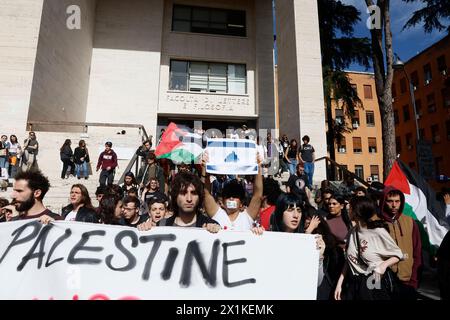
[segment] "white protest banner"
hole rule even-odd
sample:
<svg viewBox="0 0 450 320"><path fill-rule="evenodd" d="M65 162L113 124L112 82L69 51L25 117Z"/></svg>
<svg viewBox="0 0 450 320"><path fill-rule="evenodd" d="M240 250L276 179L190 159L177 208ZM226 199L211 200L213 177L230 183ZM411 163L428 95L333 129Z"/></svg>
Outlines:
<svg viewBox="0 0 450 320"><path fill-rule="evenodd" d="M254 141L245 139L208 139L206 151L208 154L208 162L206 165L206 172L213 174L229 174L252 175L256 175L258 172L258 166L256 160L256 144Z"/></svg>
<svg viewBox="0 0 450 320"><path fill-rule="evenodd" d="M226 299L240 300L283 299L315 299L317 290L318 264L318 253L313 235L266 232L260 237L248 232L221 231L216 235L202 229L192 228L158 227L146 232L140 232L133 228L105 225L61 221L46 226L35 220L0 223L0 299L151 299L190 300L203 299L207 300Z"/></svg>

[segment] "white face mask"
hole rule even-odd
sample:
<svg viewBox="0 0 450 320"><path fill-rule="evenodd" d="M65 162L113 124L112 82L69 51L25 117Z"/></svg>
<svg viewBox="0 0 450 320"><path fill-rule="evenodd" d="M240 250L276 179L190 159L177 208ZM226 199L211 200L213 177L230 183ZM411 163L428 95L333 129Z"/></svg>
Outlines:
<svg viewBox="0 0 450 320"><path fill-rule="evenodd" d="M236 209L237 207L237 203L236 201L228 200L226 202L226 207L229 209Z"/></svg>

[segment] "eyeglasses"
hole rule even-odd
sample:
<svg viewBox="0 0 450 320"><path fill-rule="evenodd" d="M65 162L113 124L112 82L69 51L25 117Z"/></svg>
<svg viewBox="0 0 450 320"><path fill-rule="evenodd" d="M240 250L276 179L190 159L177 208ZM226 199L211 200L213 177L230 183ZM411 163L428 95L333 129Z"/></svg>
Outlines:
<svg viewBox="0 0 450 320"><path fill-rule="evenodd" d="M122 207L123 210L131 211L136 209L136 207L130 208L126 207Z"/></svg>

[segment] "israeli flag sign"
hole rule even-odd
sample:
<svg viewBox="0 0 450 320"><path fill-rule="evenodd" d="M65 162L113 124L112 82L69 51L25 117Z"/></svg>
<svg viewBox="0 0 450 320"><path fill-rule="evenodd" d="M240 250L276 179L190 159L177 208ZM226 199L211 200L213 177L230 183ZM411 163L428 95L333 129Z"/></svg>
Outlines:
<svg viewBox="0 0 450 320"><path fill-rule="evenodd" d="M208 139L206 151L208 154L208 162L206 165L206 171L211 174L223 174L232 175L236 174L243 175L256 175L258 172L258 168L256 156L256 144L254 141L245 139Z"/></svg>

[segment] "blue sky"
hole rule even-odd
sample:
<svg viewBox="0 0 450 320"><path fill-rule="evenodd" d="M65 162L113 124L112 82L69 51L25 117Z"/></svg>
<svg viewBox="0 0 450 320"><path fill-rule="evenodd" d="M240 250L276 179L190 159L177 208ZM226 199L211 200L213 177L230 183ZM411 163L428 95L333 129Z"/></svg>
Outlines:
<svg viewBox="0 0 450 320"><path fill-rule="evenodd" d="M434 31L430 34L423 32L423 26L419 24L412 28L406 29L402 31L402 29L407 20L411 17L413 12L423 7L423 3L419 1L412 3L407 3L401 0L391 0L391 27L393 38L393 44L394 52L398 54L401 60L405 62L420 52L446 36L448 31L444 30L442 32ZM342 0L343 3L350 4L356 7L361 13L361 20L355 28L355 36L362 37L370 37L370 33L366 26L366 21L369 15L366 11L366 5L364 0ZM348 69L356 71L364 71L364 67L353 65Z"/></svg>

